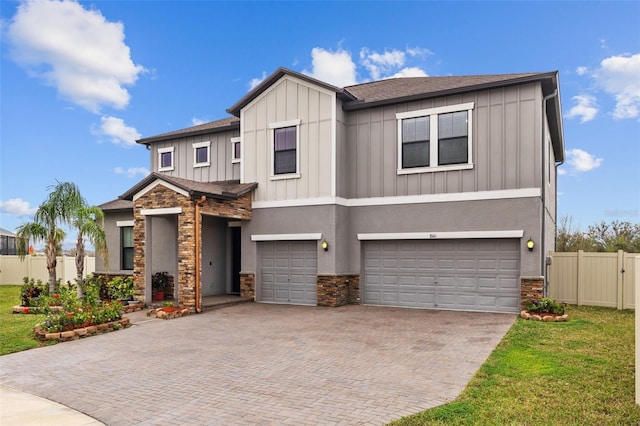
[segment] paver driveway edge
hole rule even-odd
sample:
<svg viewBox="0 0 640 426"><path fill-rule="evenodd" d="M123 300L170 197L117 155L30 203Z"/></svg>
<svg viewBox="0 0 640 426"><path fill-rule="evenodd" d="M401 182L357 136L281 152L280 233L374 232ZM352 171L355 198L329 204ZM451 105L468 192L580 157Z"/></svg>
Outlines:
<svg viewBox="0 0 640 426"><path fill-rule="evenodd" d="M8 355L1 357L0 384L47 398L87 414L108 425L153 424L317 424L322 423L379 424L450 401L459 394L514 322L516 315L373 307L353 305L336 308L308 307L249 303L167 321L148 321L118 332Z"/></svg>

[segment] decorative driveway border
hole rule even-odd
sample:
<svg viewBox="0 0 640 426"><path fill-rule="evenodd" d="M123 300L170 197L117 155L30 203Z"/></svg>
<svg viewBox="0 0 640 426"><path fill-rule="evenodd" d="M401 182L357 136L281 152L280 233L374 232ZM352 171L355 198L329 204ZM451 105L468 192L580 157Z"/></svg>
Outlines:
<svg viewBox="0 0 640 426"><path fill-rule="evenodd" d="M148 321L119 332L8 355L0 357L0 384L31 393L66 405L110 425L209 424L287 424L304 425L333 424L380 424L451 401L460 393L513 323L517 315L355 306L321 308L249 303L186 317L178 321Z"/></svg>

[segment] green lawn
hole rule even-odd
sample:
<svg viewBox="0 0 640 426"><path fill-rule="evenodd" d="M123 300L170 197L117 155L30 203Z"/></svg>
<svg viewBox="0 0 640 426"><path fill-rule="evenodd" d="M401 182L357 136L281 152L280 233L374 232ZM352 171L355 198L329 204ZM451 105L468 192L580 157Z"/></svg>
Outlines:
<svg viewBox="0 0 640 426"><path fill-rule="evenodd" d="M640 410L634 403L635 382L634 311L619 311L607 308L570 306L567 310L571 320L567 323L546 323L518 320L460 396L451 403L404 418L391 424L397 426L414 425L640 425Z"/></svg>
<svg viewBox="0 0 640 426"><path fill-rule="evenodd" d="M33 331L34 325L44 319L44 315L24 314L12 314L12 307L20 304L20 285L2 285L0 288L0 355L3 355L42 346L40 342L35 339Z"/></svg>

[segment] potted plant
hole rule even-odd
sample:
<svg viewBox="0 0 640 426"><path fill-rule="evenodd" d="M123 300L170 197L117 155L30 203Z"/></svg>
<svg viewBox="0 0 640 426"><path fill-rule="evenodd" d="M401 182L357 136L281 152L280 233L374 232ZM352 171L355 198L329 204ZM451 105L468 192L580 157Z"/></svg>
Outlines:
<svg viewBox="0 0 640 426"><path fill-rule="evenodd" d="M125 302L132 299L135 292L134 285L134 280L133 276L122 277L120 276L112 279L107 283L109 297L112 299L119 300Z"/></svg>
<svg viewBox="0 0 640 426"><path fill-rule="evenodd" d="M153 300L164 300L164 291L168 283L168 272L157 272L153 275L152 280Z"/></svg>

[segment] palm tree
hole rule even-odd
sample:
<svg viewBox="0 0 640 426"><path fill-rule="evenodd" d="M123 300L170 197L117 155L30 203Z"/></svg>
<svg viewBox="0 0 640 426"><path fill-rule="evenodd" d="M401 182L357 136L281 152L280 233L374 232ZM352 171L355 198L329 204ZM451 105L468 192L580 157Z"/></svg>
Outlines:
<svg viewBox="0 0 640 426"><path fill-rule="evenodd" d="M84 238L86 237L94 246L97 254L102 255L105 265L108 271L108 254L106 240L106 234L104 230L104 213L98 206L86 206L86 204L77 208L72 219L72 224L78 232L77 237L75 259L77 274L77 293L79 298L84 297L84 281L83 277L84 273L85 243Z"/></svg>
<svg viewBox="0 0 640 426"><path fill-rule="evenodd" d="M22 260L27 254L29 240L36 242L42 241L46 243L46 249L47 267L49 275L49 290L52 295L57 289L57 283L56 268L57 264L56 255L58 245L64 240L65 233L61 226L70 222L73 214L84 202L77 186L69 182L58 183L45 201L39 206L34 216L33 222L20 225L17 230L18 254Z"/></svg>

